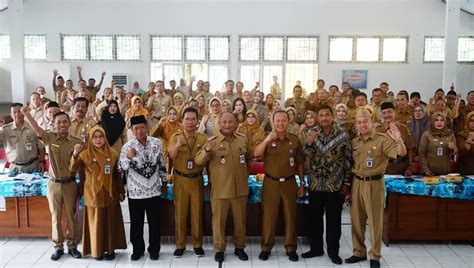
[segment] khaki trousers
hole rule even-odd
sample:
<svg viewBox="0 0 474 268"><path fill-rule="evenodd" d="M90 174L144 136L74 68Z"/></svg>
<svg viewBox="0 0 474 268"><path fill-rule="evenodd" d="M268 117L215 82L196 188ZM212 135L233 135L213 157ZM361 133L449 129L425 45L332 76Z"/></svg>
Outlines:
<svg viewBox="0 0 474 268"><path fill-rule="evenodd" d="M285 182L280 182L265 176L262 191L262 207L263 211L262 222L262 238L261 251L271 251L275 243L275 233L279 210L281 205L283 214L285 238L284 241L284 246L287 252L295 251L297 247L296 227L296 211L297 187L295 179L286 180Z"/></svg>
<svg viewBox="0 0 474 268"><path fill-rule="evenodd" d="M176 246L178 249L182 249L186 247L186 240L188 216L190 213L191 221L191 231L193 247L195 248L202 247L203 241L202 219L204 186L202 177L193 179L182 177L178 175L175 175L173 189L175 209L175 226Z"/></svg>
<svg viewBox="0 0 474 268"><path fill-rule="evenodd" d="M234 233L233 235L235 248L241 249L245 249L246 222L247 195L233 198L223 199L215 198L211 198L212 219L212 223L214 246L215 252L224 252L226 248L225 228L229 209L231 210L233 221Z"/></svg>
<svg viewBox="0 0 474 268"><path fill-rule="evenodd" d="M50 180L47 186L47 196L52 219L52 238L55 250L63 250L63 245L64 239L62 227L62 216L63 208L66 215L67 223L67 243L68 249L77 248L77 226L75 216L75 212L78 190L78 186L76 182L72 182L64 184L54 182Z"/></svg>
<svg viewBox="0 0 474 268"><path fill-rule="evenodd" d="M354 178L352 188L351 224L353 249L353 255L360 257L365 257L367 253L367 249L364 242L365 239L366 223L368 219L371 248L369 251L369 258L373 260L379 260L381 257L381 248L383 225L384 199L385 186L384 179L381 179L373 181L365 181Z"/></svg>

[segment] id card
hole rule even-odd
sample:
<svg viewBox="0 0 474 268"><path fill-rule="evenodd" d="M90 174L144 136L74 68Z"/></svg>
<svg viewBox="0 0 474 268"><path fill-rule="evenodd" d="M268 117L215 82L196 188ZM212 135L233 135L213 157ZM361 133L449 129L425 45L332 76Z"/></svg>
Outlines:
<svg viewBox="0 0 474 268"><path fill-rule="evenodd" d="M189 170L193 169L193 160L188 160L187 163L187 169Z"/></svg>
<svg viewBox="0 0 474 268"><path fill-rule="evenodd" d="M80 138L85 144L86 140L86 135L85 134L81 134L80 137Z"/></svg>
<svg viewBox="0 0 474 268"><path fill-rule="evenodd" d="M26 151L32 151L32 144L29 142L27 142L26 145Z"/></svg>
<svg viewBox="0 0 474 268"><path fill-rule="evenodd" d="M107 164L105 165L104 166L104 174L111 174L111 166Z"/></svg>
<svg viewBox="0 0 474 268"><path fill-rule="evenodd" d="M373 166L373 160L371 159L367 159L366 162L366 167L368 168L372 168Z"/></svg>
<svg viewBox="0 0 474 268"><path fill-rule="evenodd" d="M166 112L166 107L164 106L163 105L161 111L164 112Z"/></svg>
<svg viewBox="0 0 474 268"><path fill-rule="evenodd" d="M244 164L245 162L245 155L244 154L240 154L240 164Z"/></svg>
<svg viewBox="0 0 474 268"><path fill-rule="evenodd" d="M437 149L437 156L442 156L443 154L443 149L444 148L440 147L438 148Z"/></svg>
<svg viewBox="0 0 474 268"><path fill-rule="evenodd" d="M295 166L294 157L290 157L289 162L291 167L294 167Z"/></svg>

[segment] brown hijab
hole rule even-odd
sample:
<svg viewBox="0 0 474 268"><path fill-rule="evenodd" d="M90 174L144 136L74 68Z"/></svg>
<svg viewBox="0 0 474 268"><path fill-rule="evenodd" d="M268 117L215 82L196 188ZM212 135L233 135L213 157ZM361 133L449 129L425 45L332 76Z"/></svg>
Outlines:
<svg viewBox="0 0 474 268"><path fill-rule="evenodd" d="M465 129L457 134L465 139L467 139L469 137L469 133L472 132L474 132L474 129L470 129L469 126L470 126L469 122L474 115L474 111L473 111L467 114L465 124Z"/></svg>
<svg viewBox="0 0 474 268"><path fill-rule="evenodd" d="M452 133L451 129L448 128L448 123L445 115L441 112L434 112L430 118L430 132L433 136L437 136L442 137L450 135ZM438 117L442 117L445 123L444 128L442 129L437 129L435 128L435 124L436 120Z"/></svg>

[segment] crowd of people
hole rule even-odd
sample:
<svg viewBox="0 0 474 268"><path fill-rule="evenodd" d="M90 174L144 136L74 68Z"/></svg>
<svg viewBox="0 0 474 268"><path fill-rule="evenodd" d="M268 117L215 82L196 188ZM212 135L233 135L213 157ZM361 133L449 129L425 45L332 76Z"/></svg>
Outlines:
<svg viewBox="0 0 474 268"><path fill-rule="evenodd" d="M47 99L45 87L40 86L32 93L28 104L12 103L10 109L11 123L6 117L0 130L0 137L11 165L10 172L44 172L47 158L50 162L47 195L52 218L52 238L55 250L50 259L57 260L64 254L64 238L61 222L63 211L67 219L67 253L76 258L86 255L99 259L115 259L115 249L125 249L127 245L120 203L127 198L130 212L130 237L133 248L132 260L139 260L145 252L143 228L146 212L149 228L148 251L152 260L159 259L160 245L161 196L169 182L173 182L176 247L173 255L178 258L185 254L188 216L191 223L192 248L197 256L204 256L202 224L204 191L210 192L212 213L212 229L216 261L223 262L226 248L225 227L229 210L233 219L235 253L241 261L249 260L245 252L246 214L249 170L256 162L264 162L264 176L262 192L262 236L260 260L268 260L275 243L275 229L281 206L284 223L284 246L289 260L298 262L296 232L296 200L309 192L310 251L301 254L304 259L323 255L323 216L326 212L326 234L327 254L334 264L343 264L339 254L339 242L341 235L341 212L344 203L350 204L353 256L346 259L346 263L355 263L369 258L371 267L380 267L384 198L384 174L437 176L449 173L474 174L474 91L469 91L466 103L453 87L446 93L440 88L424 102L419 93L402 90L394 94L385 81L371 91L371 97L347 83L325 87L324 80L318 80L315 91L307 91L298 82L293 88L293 96L283 101L278 77L274 77L270 93L265 95L258 82L248 91L242 82L227 81L223 92L210 93L210 82L190 80L170 81L168 89L163 81L150 82L145 92L136 82L130 90L110 84L98 99L106 74L102 73L98 84L94 78L84 81L79 67L77 88L71 80L66 80L54 69L52 82L53 100ZM77 200L83 196L85 205L82 239L83 247L82 254L78 251L75 215ZM368 252L364 242L367 221L369 225L371 248ZM204 187L203 174L209 175L209 184ZM308 176L307 185L301 178Z"/></svg>

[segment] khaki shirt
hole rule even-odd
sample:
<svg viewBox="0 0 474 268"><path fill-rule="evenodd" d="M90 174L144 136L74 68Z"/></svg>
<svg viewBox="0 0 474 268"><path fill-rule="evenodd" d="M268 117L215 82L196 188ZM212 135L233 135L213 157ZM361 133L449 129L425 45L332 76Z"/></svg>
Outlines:
<svg viewBox="0 0 474 268"><path fill-rule="evenodd" d="M74 147L77 144L84 144L79 138L69 135L63 139L58 133L48 132L44 132L41 138L46 146L47 152L49 156L50 164L51 162L49 173L52 178L61 179L65 179L69 178L75 174L69 170L70 164L70 160L73 153Z"/></svg>
<svg viewBox="0 0 474 268"><path fill-rule="evenodd" d="M86 143L90 129L94 127L97 123L91 118L86 117L80 120L75 118L71 118L71 125L69 131L70 135L80 138L82 142Z"/></svg>
<svg viewBox="0 0 474 268"><path fill-rule="evenodd" d="M373 176L385 173L389 158L396 159L397 155L397 144L388 136L386 134L378 133L374 130L370 135L365 142L360 135L352 140L352 145L353 151L352 155L354 164L353 165L352 171L355 175L362 176ZM367 167L368 158L372 157L372 167Z"/></svg>
<svg viewBox="0 0 474 268"><path fill-rule="evenodd" d="M30 126L25 121L24 127L21 129L16 126L15 122L13 122L3 126L0 130L0 139L2 142L6 152L7 156L7 160L11 163L24 163L34 159L39 156L39 149L44 149L44 146Z"/></svg>
<svg viewBox="0 0 474 268"><path fill-rule="evenodd" d="M38 121L38 120L43 117L44 113L43 106L40 106L40 108L35 108L31 106L31 108L30 115L36 120L34 121Z"/></svg>
<svg viewBox="0 0 474 268"><path fill-rule="evenodd" d="M459 151L456 145L454 150L449 148L448 145L449 142L456 144L456 140L454 134L451 133L450 135L442 137L438 136L433 136L430 131L426 131L421 135L418 153L420 160L420 167L422 172L430 171L435 175L444 175L450 173L451 169L451 157Z"/></svg>
<svg viewBox="0 0 474 268"><path fill-rule="evenodd" d="M389 160L386 170L386 174L404 174L409 165L409 158L408 154L403 157L397 156L397 160L393 162ZM410 132L407 126L403 124L397 122L396 125L400 131L401 137L405 145L407 152L411 150L415 150L416 145ZM386 133L388 129L384 124L380 124L374 129L379 133Z"/></svg>
<svg viewBox="0 0 474 268"><path fill-rule="evenodd" d="M58 86L54 80L53 83L53 90L55 94L55 101L59 103L62 96L62 93L65 91L67 91L67 88L64 86Z"/></svg>
<svg viewBox="0 0 474 268"><path fill-rule="evenodd" d="M222 100L226 100L226 99L231 101L233 103L235 99L239 97L238 95L233 93L231 94L230 94L226 91L222 93Z"/></svg>
<svg viewBox="0 0 474 268"><path fill-rule="evenodd" d="M161 117L166 115L166 112L169 107L172 106L172 100L170 96L164 93L160 94L156 93L148 99L147 106L147 107L153 117Z"/></svg>
<svg viewBox="0 0 474 268"><path fill-rule="evenodd" d="M203 147L207 140L207 136L204 134L196 132L194 137L190 136L187 132L182 132L180 133L176 133L171 136L168 148L173 148L179 139L181 140L181 145L178 150L178 153L176 157L173 161L173 168L177 170L181 173L187 174L194 173L199 173L203 171L205 165L196 163L195 161L197 152ZM193 160L193 165L192 169L188 169L188 161ZM179 176L178 173L174 175Z"/></svg>
<svg viewBox="0 0 474 268"><path fill-rule="evenodd" d="M248 186L248 170L252 155L246 137L236 131L231 139L227 138L218 131L217 136L209 137L209 141L216 140L215 146L208 152L205 151L205 146L196 154L196 163L203 165L209 162L208 169L210 175L211 189L211 198L233 198L248 195L249 191Z"/></svg>
<svg viewBox="0 0 474 268"><path fill-rule="evenodd" d="M143 95L141 96L143 104L144 104L145 107L145 105L148 101L150 97L156 94L153 90L153 92L146 91L148 92L143 93Z"/></svg>
<svg viewBox="0 0 474 268"><path fill-rule="evenodd" d="M276 141L269 142L265 149L263 160L265 167L265 172L271 176L277 178L284 177L288 177L292 176L297 175L298 171L297 166L300 164L304 164L304 159L303 154L302 145L298 137L294 134L288 133L284 140L277 139Z"/></svg>
<svg viewBox="0 0 474 268"><path fill-rule="evenodd" d="M409 121L412 119L413 111L410 105L406 110L406 112L402 112L401 110L397 109L395 111L395 121L400 122L398 123L404 124L406 125L408 121Z"/></svg>
<svg viewBox="0 0 474 268"><path fill-rule="evenodd" d="M378 104L372 103L369 105L373 108L374 116L374 120L375 122L380 123L382 122L382 115L381 108L381 104ZM406 124L406 121L405 123L402 124Z"/></svg>
<svg viewBox="0 0 474 268"><path fill-rule="evenodd" d="M306 106L305 103L306 102L304 98L300 98L297 100L296 101L295 97L294 97L287 99L285 102L285 108L290 107L294 107L296 111L295 120L299 125L305 121Z"/></svg>

